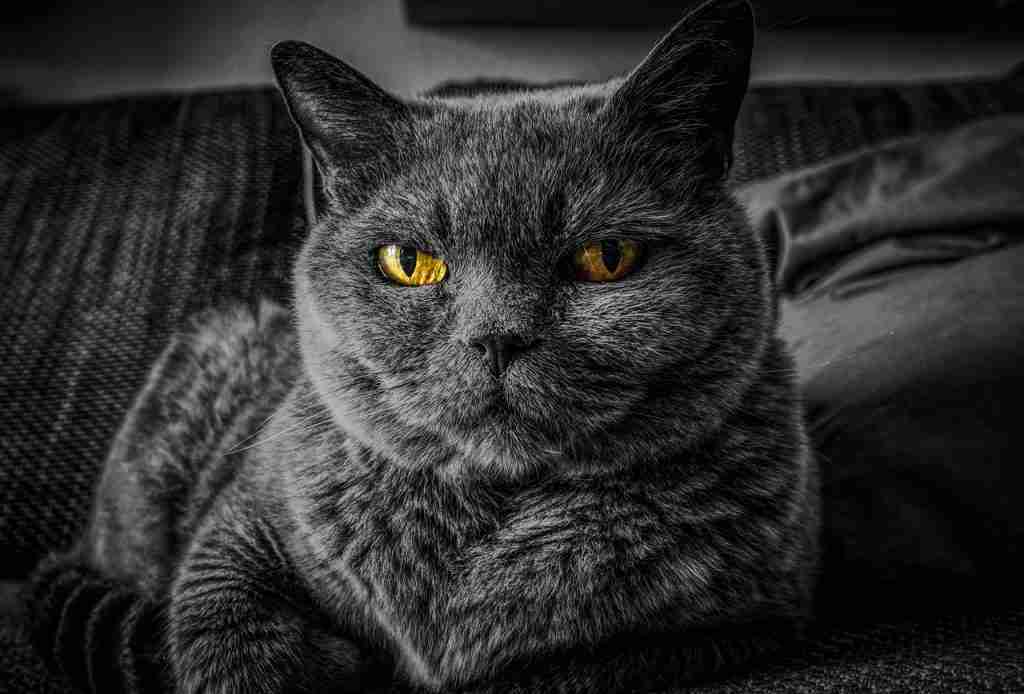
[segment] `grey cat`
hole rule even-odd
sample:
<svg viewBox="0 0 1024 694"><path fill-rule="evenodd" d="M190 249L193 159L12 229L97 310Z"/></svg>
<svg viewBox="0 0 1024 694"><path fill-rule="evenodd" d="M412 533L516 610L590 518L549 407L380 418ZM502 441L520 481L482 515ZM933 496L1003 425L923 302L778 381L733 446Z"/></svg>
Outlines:
<svg viewBox="0 0 1024 694"><path fill-rule="evenodd" d="M734 122L748 82L754 18L745 0L703 4L679 23L627 77L600 84L447 98L398 99L337 59L296 41L278 44L271 57L284 98L322 177L326 206L296 263L293 312L271 305L206 314L169 346L126 422L108 459L88 531L75 551L44 566L35 582L42 647L76 663L64 667L97 689L131 659L124 655L100 663L89 638L121 652L138 645L155 664L153 677L180 692L393 691L551 692L641 691L692 681L776 647L808 619L817 558L818 488L790 358L779 338L765 249L726 190ZM152 620L117 613L102 589L121 586L144 598ZM75 618L82 624L89 653L69 654ZM129 636L104 636L119 620L135 626ZM152 687L136 672L128 689Z"/></svg>

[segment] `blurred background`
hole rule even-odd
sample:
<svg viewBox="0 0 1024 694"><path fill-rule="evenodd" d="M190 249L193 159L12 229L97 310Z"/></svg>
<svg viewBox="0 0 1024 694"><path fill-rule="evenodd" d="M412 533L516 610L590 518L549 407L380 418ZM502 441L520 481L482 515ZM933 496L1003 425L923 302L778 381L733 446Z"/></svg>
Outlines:
<svg viewBox="0 0 1024 694"><path fill-rule="evenodd" d="M214 3L186 0L157 7L125 0L61 3L50 0L13 0L0 8L0 91L7 100L70 101L139 92L261 84L271 81L267 51L278 39L304 39L344 58L387 87L400 93L415 93L446 79L504 77L534 80L603 78L623 72L639 61L659 35L694 2L591 1L353 0L226 0ZM811 81L870 81L962 77L1003 72L1024 58L1022 0L983 0L949 3L776 0L756 3L761 29L754 65L754 82Z"/></svg>

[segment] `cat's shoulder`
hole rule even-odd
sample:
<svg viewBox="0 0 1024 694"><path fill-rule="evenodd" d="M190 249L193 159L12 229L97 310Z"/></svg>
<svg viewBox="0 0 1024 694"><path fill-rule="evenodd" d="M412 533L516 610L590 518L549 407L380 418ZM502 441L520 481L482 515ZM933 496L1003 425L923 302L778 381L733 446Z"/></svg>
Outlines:
<svg viewBox="0 0 1024 694"><path fill-rule="evenodd" d="M222 433L232 439L246 434L241 430L229 432L228 414L267 409L278 402L294 381L298 363L298 352L289 313L281 306L268 300L249 305L239 303L207 309L192 316L183 328L174 334L150 370L116 438L108 461L113 463L133 459L132 451L154 450L154 440L180 439L180 455L190 458L200 440L208 442L213 429L225 429Z"/></svg>
<svg viewBox="0 0 1024 694"><path fill-rule="evenodd" d="M249 303L234 303L223 306L212 307L195 314L175 339L196 357L203 357L206 361L199 362L211 369L228 368L237 363L237 359L242 356L252 359L255 367L259 368L265 359L294 353L294 329L291 315L281 304L264 299Z"/></svg>
<svg viewBox="0 0 1024 694"><path fill-rule="evenodd" d="M133 458L124 449L154 450L156 439L168 445L174 440L178 456L195 459L212 440L220 444L208 453L224 454L239 441L252 433L246 429L250 413L270 411L291 387L298 370L298 353L291 316L283 307L269 300L249 304L237 303L207 309L196 314L171 339L151 369L117 437L111 456L112 460Z"/></svg>
<svg viewBox="0 0 1024 694"><path fill-rule="evenodd" d="M192 317L170 340L151 368L112 445L104 465L85 542L86 551L94 566L154 593L159 591L170 574L176 550L186 542L212 502L245 464L238 453L289 391L297 375L298 361L290 317L283 308L270 302L208 309Z"/></svg>

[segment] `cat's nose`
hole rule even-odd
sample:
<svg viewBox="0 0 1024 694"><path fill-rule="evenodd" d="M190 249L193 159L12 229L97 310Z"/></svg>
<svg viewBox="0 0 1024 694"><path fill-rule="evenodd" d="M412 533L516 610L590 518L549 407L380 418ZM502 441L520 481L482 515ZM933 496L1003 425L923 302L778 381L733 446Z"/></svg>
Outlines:
<svg viewBox="0 0 1024 694"><path fill-rule="evenodd" d="M471 340L470 344L483 355L489 366L492 373L497 377L501 377L512 362L526 351L537 344L538 340L525 340L519 336L508 334L492 334Z"/></svg>

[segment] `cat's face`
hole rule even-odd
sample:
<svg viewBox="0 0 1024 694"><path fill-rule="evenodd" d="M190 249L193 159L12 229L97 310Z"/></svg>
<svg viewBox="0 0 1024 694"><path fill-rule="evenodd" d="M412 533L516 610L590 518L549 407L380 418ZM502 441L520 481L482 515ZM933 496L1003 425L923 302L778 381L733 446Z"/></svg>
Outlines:
<svg viewBox="0 0 1024 694"><path fill-rule="evenodd" d="M324 174L329 208L312 231L296 268L296 297L306 368L321 395L345 429L406 465L458 464L514 476L545 465L606 465L627 463L698 435L737 402L764 342L771 319L763 252L721 184L731 127L745 83L748 53L717 66L706 52L722 53L720 42L704 49L689 32L667 38L632 76L606 85L474 99L401 102L386 95L351 69L298 44L279 73L293 113ZM313 96L293 86L321 74ZM702 70L688 77L677 70L686 59Z"/></svg>

